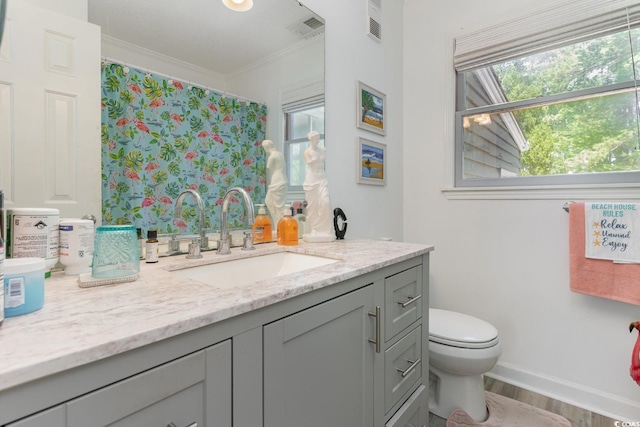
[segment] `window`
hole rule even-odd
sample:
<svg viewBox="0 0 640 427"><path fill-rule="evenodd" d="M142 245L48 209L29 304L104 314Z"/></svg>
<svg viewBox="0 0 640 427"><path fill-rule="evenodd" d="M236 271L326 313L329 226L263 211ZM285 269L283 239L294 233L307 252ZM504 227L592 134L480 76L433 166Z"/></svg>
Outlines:
<svg viewBox="0 0 640 427"><path fill-rule="evenodd" d="M456 126L456 187L541 185L640 182L640 124L638 120L639 97L637 91L640 75L640 6L621 7L631 2L610 0L584 0L570 2L522 19L457 39L454 61L457 73Z"/></svg>
<svg viewBox="0 0 640 427"><path fill-rule="evenodd" d="M284 108L285 118L285 132L284 151L288 177L289 181L289 191L303 191L303 184L306 173L306 163L304 159L304 152L309 146L309 142L307 137L308 133L314 130L320 134L320 146L324 146L324 99L315 99L308 102L299 102L298 105L290 105Z"/></svg>

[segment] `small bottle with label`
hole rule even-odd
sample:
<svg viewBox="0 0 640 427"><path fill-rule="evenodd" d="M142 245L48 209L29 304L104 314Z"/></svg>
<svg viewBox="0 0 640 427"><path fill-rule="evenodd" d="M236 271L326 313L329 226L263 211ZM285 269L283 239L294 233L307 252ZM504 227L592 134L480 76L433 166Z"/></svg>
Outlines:
<svg viewBox="0 0 640 427"><path fill-rule="evenodd" d="M148 230L147 234L147 238L145 246L145 263L155 263L159 261L159 245L157 237L157 230Z"/></svg>
<svg viewBox="0 0 640 427"><path fill-rule="evenodd" d="M258 208L258 215L255 217L253 227L252 225L253 235L253 243L264 243L272 241L272 225L270 217L266 213L265 204L257 204Z"/></svg>
<svg viewBox="0 0 640 427"><path fill-rule="evenodd" d="M283 217L279 221L277 227L277 242L279 245L290 246L298 245L298 224L296 220L291 216L291 209L289 205L285 205L285 208L283 212Z"/></svg>

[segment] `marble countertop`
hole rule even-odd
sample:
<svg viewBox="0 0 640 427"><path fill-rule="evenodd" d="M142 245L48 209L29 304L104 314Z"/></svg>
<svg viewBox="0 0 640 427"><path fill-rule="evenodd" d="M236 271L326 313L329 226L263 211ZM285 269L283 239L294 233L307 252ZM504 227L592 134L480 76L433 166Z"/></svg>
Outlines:
<svg viewBox="0 0 640 427"><path fill-rule="evenodd" d="M370 240L347 240L326 243L302 243L298 246L284 247L274 243L257 245L255 251L247 252L235 247L230 255L218 255L214 252L205 252L203 258L189 261L183 256L161 258L155 265L142 262L139 278L133 282L89 288L79 288L76 276L66 276L60 272L45 280L45 303L41 310L21 316L6 318L0 330L0 391L8 388L140 347L208 325L376 270L431 251L433 247L428 245ZM235 289L225 289L179 276L171 270L187 267L284 251L288 251L334 258L341 261L305 271L258 282Z"/></svg>

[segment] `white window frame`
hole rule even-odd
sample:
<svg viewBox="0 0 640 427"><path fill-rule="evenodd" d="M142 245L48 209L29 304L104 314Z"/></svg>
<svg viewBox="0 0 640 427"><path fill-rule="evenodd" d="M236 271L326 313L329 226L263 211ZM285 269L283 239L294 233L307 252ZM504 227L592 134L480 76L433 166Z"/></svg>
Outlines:
<svg viewBox="0 0 640 427"><path fill-rule="evenodd" d="M464 105L464 81L460 76L462 72L485 67L491 64L573 43L581 39L593 37L597 34L628 28L629 22L640 23L640 5L637 0L573 0L488 28L455 39L454 66L459 76L457 80L458 105ZM504 179L499 178L483 179L463 179L463 144L462 140L463 128L463 116L468 114L470 110L461 110L456 112L455 133L455 158L454 189L447 190L452 194L457 192L462 198L465 193L481 190L486 194L492 194L494 198L507 198L507 192L538 189L551 186L562 189L581 186L593 188L599 186L609 190L614 186L623 190L629 187L637 187L640 182L640 172L624 172L524 177ZM477 114L496 110L496 105L472 109ZM532 196L527 198L539 198Z"/></svg>
<svg viewBox="0 0 640 427"><path fill-rule="evenodd" d="M283 106L284 137L283 150L288 172L289 170L291 160L289 157L290 149L290 145L308 141L306 134L304 137L293 139L287 139L289 134L289 121L287 117L289 114L323 106L324 106L324 94L303 99L291 102ZM291 180L291 174L287 173L288 185L288 191L291 193L302 193L304 190L302 185L292 185ZM324 142L324 131L320 135L320 140ZM310 131L316 129L308 129Z"/></svg>

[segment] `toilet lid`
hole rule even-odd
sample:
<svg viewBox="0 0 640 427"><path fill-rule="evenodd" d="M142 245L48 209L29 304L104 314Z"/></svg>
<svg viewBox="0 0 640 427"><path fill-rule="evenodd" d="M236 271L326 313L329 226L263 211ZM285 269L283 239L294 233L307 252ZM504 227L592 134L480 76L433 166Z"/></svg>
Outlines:
<svg viewBox="0 0 640 427"><path fill-rule="evenodd" d="M480 319L467 315L461 313L437 309L429 309L429 340L435 342L446 345L465 348L487 348L495 345L499 342L497 329L489 323Z"/></svg>

